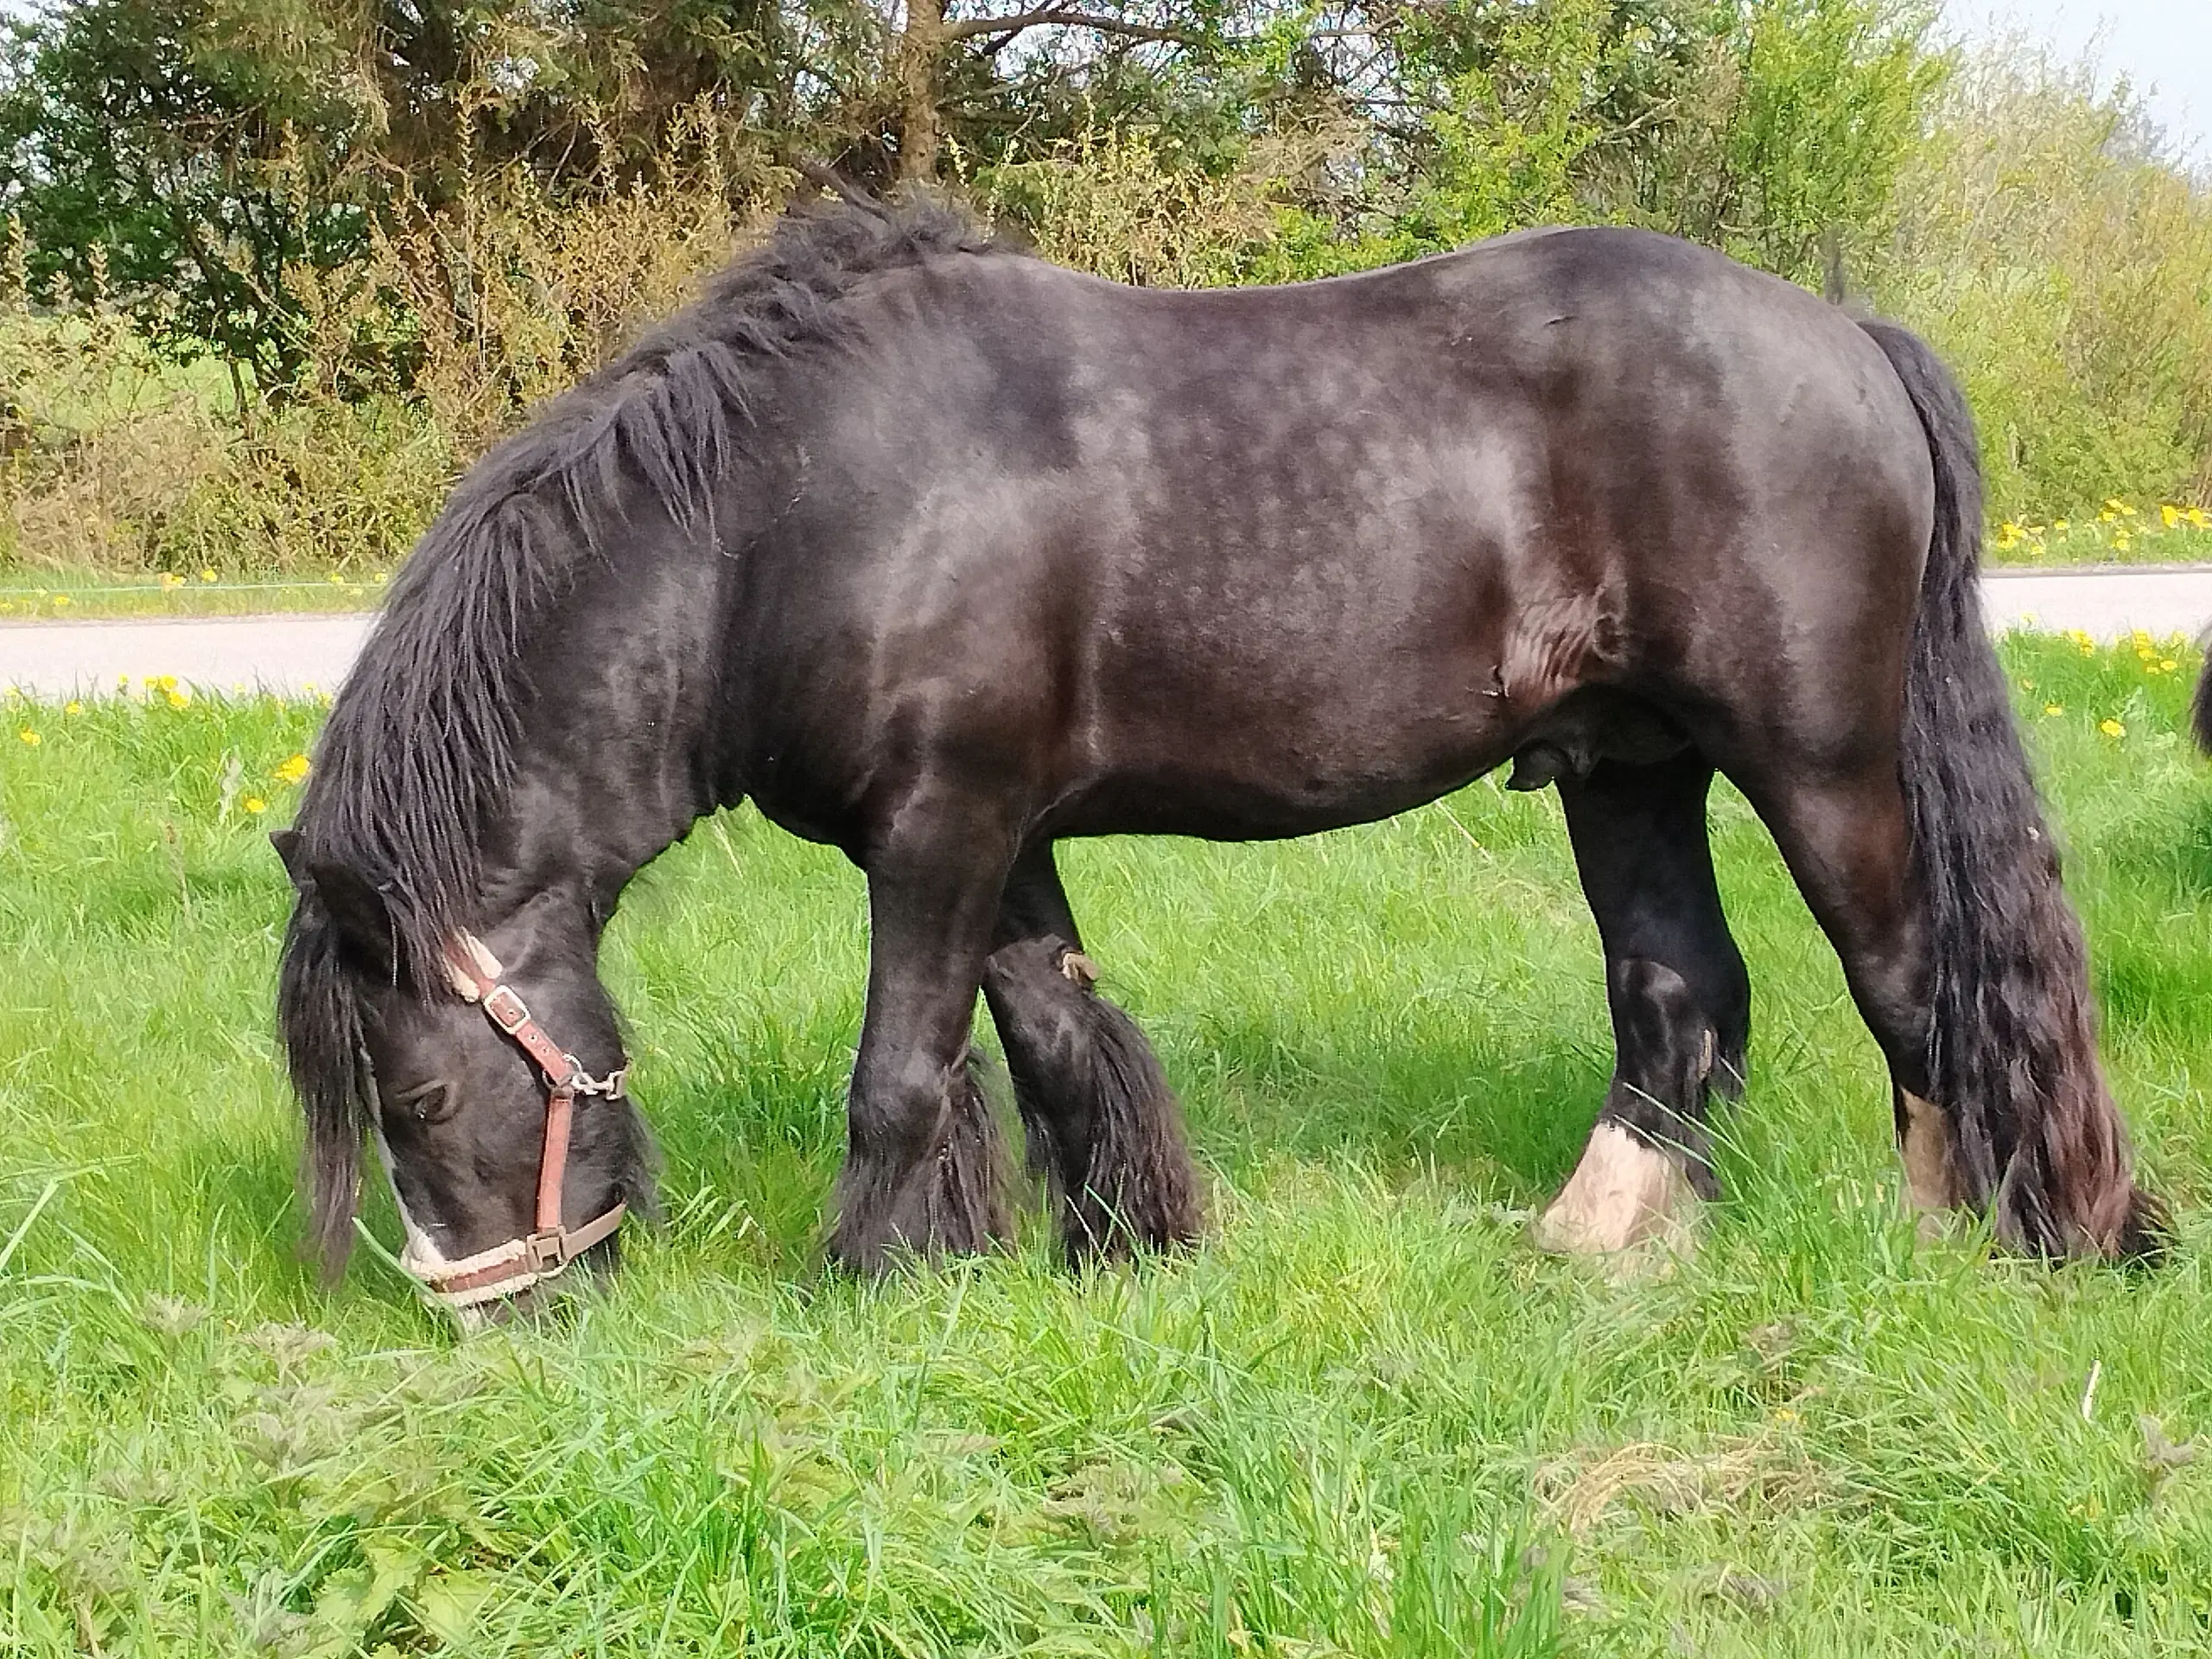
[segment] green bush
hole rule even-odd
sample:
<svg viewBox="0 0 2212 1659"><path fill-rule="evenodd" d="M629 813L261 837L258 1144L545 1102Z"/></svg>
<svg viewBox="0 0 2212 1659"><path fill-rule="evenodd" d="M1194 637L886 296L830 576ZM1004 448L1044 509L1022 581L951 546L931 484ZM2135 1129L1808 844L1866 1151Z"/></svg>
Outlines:
<svg viewBox="0 0 2212 1659"><path fill-rule="evenodd" d="M1960 371L1981 423L1992 510L2015 519L2090 516L2107 498L2202 501L2212 490L2212 196L2149 148L2139 116L2123 99L2094 96L2082 80L2037 61L1998 57L1980 61L1952 85L1933 129L1898 180L1896 239L1882 252L1873 291L1883 307L1923 329Z"/></svg>
<svg viewBox="0 0 2212 1659"><path fill-rule="evenodd" d="M2212 195L2163 157L2136 110L2044 61L1999 52L1963 62L1931 49L1917 0L1552 0L1516 7L1451 1L1370 19L1363 41L1383 67L1360 83L1310 23L1281 20L1182 86L1182 116L1133 125L1119 104L976 150L947 138L951 184L990 216L1024 226L1045 257L1124 282L1173 287L1294 280L1374 266L1535 221L1639 224L1687 235L1813 286L1836 255L1870 304L1924 331L1960 371L1982 423L1993 516L2000 557L2187 556L2203 537L2161 508L2212 496ZM38 274L60 268L12 229L0 266L0 569L237 574L384 570L404 553L459 471L546 398L589 372L752 236L795 179L703 102L671 118L658 158L552 179L530 165L461 157L435 203L403 192L346 261L284 267L288 378L272 385L211 355L180 363L175 340L111 296L99 246L78 251L84 277L64 293Z"/></svg>

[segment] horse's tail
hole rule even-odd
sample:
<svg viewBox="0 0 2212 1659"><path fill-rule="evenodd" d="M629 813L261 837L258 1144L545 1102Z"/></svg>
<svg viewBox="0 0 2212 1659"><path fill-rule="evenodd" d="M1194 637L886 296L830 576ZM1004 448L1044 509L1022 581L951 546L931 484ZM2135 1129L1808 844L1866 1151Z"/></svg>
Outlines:
<svg viewBox="0 0 2212 1659"><path fill-rule="evenodd" d="M1911 640L1900 760L1916 883L1929 947L1928 1077L1931 1097L1952 1124L1954 1176L1966 1200L1991 1208L1997 1236L2012 1247L2047 1255L2145 1256L2156 1253L2164 1230L2162 1207L2133 1184L2131 1147L2099 1065L2086 943L2062 884L2059 861L2014 723L2003 672L1987 633L1978 588L1983 506L1974 424L1956 383L1927 345L1901 327L1863 323L1897 372L1924 427L1935 472L1936 518Z"/></svg>
<svg viewBox="0 0 2212 1659"><path fill-rule="evenodd" d="M2208 640L2206 661L2196 688L2192 708L2192 728L2199 747L2212 755L2212 640Z"/></svg>

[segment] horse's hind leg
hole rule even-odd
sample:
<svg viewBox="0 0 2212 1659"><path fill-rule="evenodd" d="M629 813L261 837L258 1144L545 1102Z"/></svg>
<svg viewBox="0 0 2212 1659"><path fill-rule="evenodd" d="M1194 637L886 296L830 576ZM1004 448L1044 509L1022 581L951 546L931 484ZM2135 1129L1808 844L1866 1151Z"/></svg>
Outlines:
<svg viewBox="0 0 2212 1659"><path fill-rule="evenodd" d="M1002 1042L1029 1143L1030 1165L1047 1177L1055 1196L1070 1263L1191 1241L1200 1230L1203 1208L1176 1099L1143 1033L1123 1011L1096 992L1096 969L1085 955L1047 843L1038 843L1017 861L1001 903L995 950L985 967L983 989Z"/></svg>
<svg viewBox="0 0 2212 1659"><path fill-rule="evenodd" d="M1894 1122L1910 1206L1926 1215L1974 1204L1981 1197L1964 1168L1950 1114L1929 1102L1930 948L1914 888L1910 830L1904 798L1892 764L1869 764L1854 773L1829 778L1749 779L1746 786L1812 912L1838 953L1855 1004L1883 1052L1891 1075Z"/></svg>
<svg viewBox="0 0 2212 1659"><path fill-rule="evenodd" d="M1713 1192L1704 1122L1709 1090L1740 1093L1749 1033L1748 976L1723 914L1710 857L1705 807L1713 768L1691 751L1655 765L1602 762L1585 778L1559 783L1578 866L1603 941L1617 1055L1615 1073L1602 1112L1575 1173L1539 1224L1538 1242L1557 1250L1610 1251L1678 1235L1696 1196Z"/></svg>
<svg viewBox="0 0 2212 1659"><path fill-rule="evenodd" d="M1894 1125L1904 1172L1906 1201L1915 1211L1929 1216L1975 1202L1949 1116L1929 1102L1928 941L1914 893L1907 815L1893 764L1878 758L1853 771L1825 777L1775 768L1745 776L1745 784L1817 921L1838 952L1854 1003L1884 1053L1891 1075Z"/></svg>
<svg viewBox="0 0 2212 1659"><path fill-rule="evenodd" d="M992 934L1007 861L989 853L997 837L991 825L970 823L960 810L918 804L899 815L903 831L868 861L872 937L867 1007L849 1099L849 1153L838 1180L829 1253L841 1264L861 1271L878 1271L900 1253L925 1256L982 1251L1007 1233L1001 1135L971 1068L968 1046L976 993Z"/></svg>

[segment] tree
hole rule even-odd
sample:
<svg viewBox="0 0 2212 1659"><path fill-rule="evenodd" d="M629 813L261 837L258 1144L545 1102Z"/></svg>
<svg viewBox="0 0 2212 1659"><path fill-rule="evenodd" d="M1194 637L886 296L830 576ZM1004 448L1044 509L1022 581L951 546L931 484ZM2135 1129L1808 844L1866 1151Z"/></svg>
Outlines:
<svg viewBox="0 0 2212 1659"><path fill-rule="evenodd" d="M1065 83L1100 69L1102 60L1125 60L1134 48L1156 48L1158 66L1165 69L1176 55L1218 60L1233 38L1224 31L1224 9L1203 4L1175 9L1114 3L1110 0L985 10L956 16L948 0L905 0L895 56L899 109L897 175L901 181L930 180L938 175L948 82L957 64L982 72L969 80L998 81L1010 94L1006 105L1019 108L1018 71L1012 77L1000 66L1018 61L1039 36L1057 36L1057 42L1033 48L1053 78ZM1070 40L1084 43L1070 53Z"/></svg>

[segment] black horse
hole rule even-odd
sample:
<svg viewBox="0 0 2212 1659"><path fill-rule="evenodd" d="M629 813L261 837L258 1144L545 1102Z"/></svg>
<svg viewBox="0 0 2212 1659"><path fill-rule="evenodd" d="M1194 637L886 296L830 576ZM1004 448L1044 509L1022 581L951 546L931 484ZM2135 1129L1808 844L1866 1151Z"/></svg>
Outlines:
<svg viewBox="0 0 2212 1659"><path fill-rule="evenodd" d="M2192 704L2191 719L2192 730L2199 747L2208 754L2212 754L2212 639L2207 639L2207 660L2201 672Z"/></svg>
<svg viewBox="0 0 2212 1659"><path fill-rule="evenodd" d="M1005 1229L995 1133L968 1056L979 986L1001 1035L1033 1155L1053 1179L1072 1257L1190 1239L1201 1211L1174 1100L1142 1035L1098 993L1053 857L1064 836L1162 833L1231 840L1299 836L1409 810L1510 760L1516 786L1557 785L1605 953L1618 1068L1588 1153L1541 1227L1554 1246L1612 1249L1669 1227L1712 1184L1704 1113L1744 1078L1750 988L1715 891L1705 810L1716 768L1734 780L1774 834L1888 1060L1912 1202L1983 1211L2011 1246L2046 1255L2144 1254L2158 1231L2099 1067L2084 953L1977 606L1980 482L1968 411L1924 345L1685 242L1623 229L1532 232L1361 276L1219 293L1134 291L1018 255L944 208L913 204L798 212L685 311L474 468L414 553L330 716L294 833L278 838L297 889L279 1013L309 1128L315 1234L334 1268L348 1244L364 1134L378 1140L410 1226L410 1262L441 1290L501 1296L591 1248L648 1185L643 1136L620 1079L618 1022L594 969L599 936L630 876L707 812L748 797L775 823L843 850L868 880L872 960L829 1251L842 1265L987 1247Z"/></svg>

